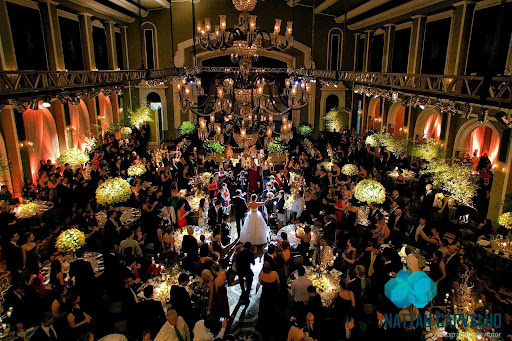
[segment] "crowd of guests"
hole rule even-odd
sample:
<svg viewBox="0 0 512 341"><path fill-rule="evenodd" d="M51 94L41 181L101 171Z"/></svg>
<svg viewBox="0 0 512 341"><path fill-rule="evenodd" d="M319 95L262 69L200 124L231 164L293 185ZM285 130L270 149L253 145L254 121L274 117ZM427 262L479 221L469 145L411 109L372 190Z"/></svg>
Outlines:
<svg viewBox="0 0 512 341"><path fill-rule="evenodd" d="M228 330L233 321L228 301L228 286L238 284L241 292L240 303L248 304L250 298L261 291L256 329L264 340L345 340L390 335L416 340L423 330L415 329L383 330L383 312L420 314L413 306L400 311L384 295L384 284L405 267L412 272L421 270L418 257L422 254L429 262L429 275L443 292L452 288L460 268L461 234L474 239L493 230L490 220L484 220L492 178L489 161L483 157L476 163L482 179L475 210L457 202L455 218L449 215L448 199L436 197L429 178L421 174L422 159L397 156L384 149L365 145L366 132L360 135L347 130L333 138L323 137L321 149L295 142L283 163L271 164L265 151L258 153L252 148L242 153L243 162L234 162L232 148L227 148L222 162L216 162L211 155L186 142L163 144L156 150L147 149L148 129L134 129L130 140L120 140L111 135L91 155L91 161L82 169L41 160L37 181L25 180L23 199L35 198L53 202L55 206L55 225L60 228L77 227L86 234L86 246L77 252L67 271L63 271L62 255L50 248L44 258L51 260L49 284L44 284L38 243L48 237L42 229L23 229L9 210L12 196L2 187L0 219L7 227L2 232L2 255L10 272L12 285L3 296L4 309L13 308L9 321L11 329L21 334L30 326L39 326L33 340L93 340L105 335L104 340L212 340L235 340ZM293 248L286 233L267 245L236 244L247 208L246 196L255 192L264 204L260 209L271 227L297 221L305 224L304 233L295 232L300 244ZM118 206L101 207L96 203L95 189L109 177L121 177L129 180L132 195L125 205L140 209L142 218L135 225L122 224ZM321 263L328 253L338 255L329 266L341 272L339 288L332 302L324 307L319 291L307 276L305 266ZM183 270L170 290L166 313L160 301L153 299L154 288L146 282L161 272L156 263L172 266L177 263ZM360 179L375 179L385 185L388 195L384 204L366 206L354 199L353 188ZM208 171L212 175L196 213L186 197L195 190L192 179ZM82 254L91 251L103 254L104 270L99 276ZM126 171L132 164L144 164L148 171L140 177L130 177ZM358 165L359 173L351 178L342 174L341 167L347 163ZM192 224L211 230L211 238L194 235ZM185 230L180 252L175 251L175 231ZM323 229L323 236L315 246L312 240L312 227ZM101 228L95 215L100 210L106 210L107 221ZM413 181L406 181L401 173L402 168L416 172ZM261 273L253 273L255 262L263 263ZM361 224L361 210L367 210L367 223ZM393 181L386 172L397 169L398 175ZM407 243L405 258L398 254Z"/></svg>

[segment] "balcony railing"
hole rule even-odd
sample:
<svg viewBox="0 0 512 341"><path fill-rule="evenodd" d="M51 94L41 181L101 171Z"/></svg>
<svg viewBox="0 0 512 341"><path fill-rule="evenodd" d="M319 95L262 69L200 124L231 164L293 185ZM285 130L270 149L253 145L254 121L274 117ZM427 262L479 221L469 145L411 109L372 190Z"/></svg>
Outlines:
<svg viewBox="0 0 512 341"><path fill-rule="evenodd" d="M250 72L259 72L283 74L296 74L320 80L358 84L399 91L417 95L443 97L461 101L476 102L487 102L491 104L499 104L506 107L512 107L512 77L508 76L491 77L475 76L380 73L367 72L280 68L253 68ZM148 70L92 71L0 71L0 99L2 100L55 93L59 91L72 91L94 87L104 87L118 85L124 85L145 80L160 80L164 82L174 77L190 73L200 73L207 72L218 73L239 71L238 67L194 67L190 68L175 68Z"/></svg>

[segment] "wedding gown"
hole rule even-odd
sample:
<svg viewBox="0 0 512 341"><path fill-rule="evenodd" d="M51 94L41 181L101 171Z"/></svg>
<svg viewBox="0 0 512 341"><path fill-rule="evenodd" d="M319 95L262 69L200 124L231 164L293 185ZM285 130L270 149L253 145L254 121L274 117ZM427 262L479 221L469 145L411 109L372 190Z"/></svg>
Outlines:
<svg viewBox="0 0 512 341"><path fill-rule="evenodd" d="M251 208L246 217L240 233L240 242L242 243L249 242L253 245L262 245L267 243L269 237L270 231L261 213L257 208Z"/></svg>

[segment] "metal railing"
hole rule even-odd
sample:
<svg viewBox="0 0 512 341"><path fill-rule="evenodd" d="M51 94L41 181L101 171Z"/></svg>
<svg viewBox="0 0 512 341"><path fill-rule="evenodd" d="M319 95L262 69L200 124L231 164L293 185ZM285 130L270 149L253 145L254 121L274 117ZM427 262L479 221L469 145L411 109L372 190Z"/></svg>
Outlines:
<svg viewBox="0 0 512 341"><path fill-rule="evenodd" d="M396 90L426 96L436 96L471 102L489 102L505 106L512 107L512 76L487 77L481 76L407 74L345 71L281 68L254 68L249 72L261 72L279 74L295 74L324 81L343 82ZM167 81L172 78L190 73L197 74L207 72L216 73L231 72L239 72L239 67L194 67L190 68L174 68L147 70L91 71L0 71L0 96L1 100L30 96L38 96L63 91L67 92L94 87L104 87L118 85L124 85L145 80L156 80Z"/></svg>

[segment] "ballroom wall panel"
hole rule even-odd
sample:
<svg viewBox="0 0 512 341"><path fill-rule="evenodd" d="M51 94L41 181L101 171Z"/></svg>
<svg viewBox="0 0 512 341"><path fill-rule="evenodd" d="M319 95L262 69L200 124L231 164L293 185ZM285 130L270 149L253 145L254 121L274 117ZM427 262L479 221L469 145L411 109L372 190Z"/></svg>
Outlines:
<svg viewBox="0 0 512 341"><path fill-rule="evenodd" d="M409 50L411 31L410 27L395 31L395 36L393 52L392 63L392 72L397 73L407 73Z"/></svg>
<svg viewBox="0 0 512 341"><path fill-rule="evenodd" d="M84 65L82 47L79 23L80 22L63 17L59 17L60 35L61 36L64 59L66 69L71 70L84 70Z"/></svg>
<svg viewBox="0 0 512 341"><path fill-rule="evenodd" d="M426 74L443 74L445 69L446 59L451 22L451 18L442 19L426 23L426 29L425 33L421 69L421 73Z"/></svg>

